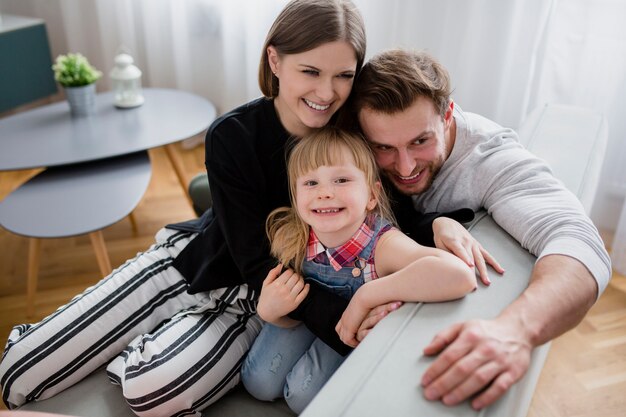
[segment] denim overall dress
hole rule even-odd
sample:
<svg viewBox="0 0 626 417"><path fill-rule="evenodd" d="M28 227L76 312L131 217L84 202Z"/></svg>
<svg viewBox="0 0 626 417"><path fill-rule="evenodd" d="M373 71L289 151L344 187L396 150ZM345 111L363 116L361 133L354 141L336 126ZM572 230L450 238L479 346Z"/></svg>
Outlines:
<svg viewBox="0 0 626 417"><path fill-rule="evenodd" d="M303 275L306 281L310 280L315 281L325 289L349 300L359 288L367 281L378 277L374 274L373 267L373 260L370 259L377 243L381 229L382 229L390 224L379 216L372 216L372 224L369 226L373 233L372 238L365 248L361 252L357 258L337 271L329 264L323 264L312 261L305 261L303 264Z"/></svg>
<svg viewBox="0 0 626 417"><path fill-rule="evenodd" d="M242 381L248 392L258 399L269 401L283 397L294 412L299 413L303 410L345 359L310 332L304 324L289 329L277 327L268 323L264 326L252 347L242 367ZM309 261L303 262L303 275L306 280L314 280L320 285L346 299L350 299L358 288L373 277L373 265L367 261L372 255L380 233L389 223L378 216L373 216L367 219L367 224L373 232L371 240L360 253L358 258L337 271L331 266Z"/></svg>

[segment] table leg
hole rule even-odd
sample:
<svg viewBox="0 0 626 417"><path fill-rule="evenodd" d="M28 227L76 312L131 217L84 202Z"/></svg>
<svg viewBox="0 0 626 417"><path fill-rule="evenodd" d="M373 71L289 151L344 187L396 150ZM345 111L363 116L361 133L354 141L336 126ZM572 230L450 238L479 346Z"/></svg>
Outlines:
<svg viewBox="0 0 626 417"><path fill-rule="evenodd" d="M169 160L173 167L180 184L183 190L185 196L191 207L193 208L193 203L187 191L188 184L189 182L185 175L184 164L182 160L175 149L173 144L169 144L164 146L167 155Z"/></svg>
<svg viewBox="0 0 626 417"><path fill-rule="evenodd" d="M136 236L138 235L138 228L136 220L134 216L134 212L130 212L128 216L130 221L133 232L133 235Z"/></svg>
<svg viewBox="0 0 626 417"><path fill-rule="evenodd" d="M100 271L103 277L108 275L111 273L112 269L108 254L102 233L101 231L97 231L89 234L90 239L96 255Z"/></svg>
<svg viewBox="0 0 626 417"><path fill-rule="evenodd" d="M27 298L26 313L29 318L34 315L35 299L36 290L37 290L38 273L40 258L41 244L41 240L36 238L29 238L28 270L27 285Z"/></svg>

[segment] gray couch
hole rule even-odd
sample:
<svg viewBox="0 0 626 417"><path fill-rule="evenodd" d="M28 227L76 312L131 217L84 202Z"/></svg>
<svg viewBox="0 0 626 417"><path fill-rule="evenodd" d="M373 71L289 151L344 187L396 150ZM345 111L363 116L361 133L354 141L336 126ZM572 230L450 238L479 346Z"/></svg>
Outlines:
<svg viewBox="0 0 626 417"><path fill-rule="evenodd" d="M462 299L453 302L425 304L406 304L381 322L349 357L302 415L306 417L353 416L492 416L521 417L525 416L548 349L548 344L534 351L531 367L525 377L494 405L478 413L466 403L453 407L447 407L438 402L429 402L423 399L418 380L432 359L421 356L420 352L436 332L453 323L469 319L494 317L526 288L535 259L483 212L468 227L470 231L501 263L508 270L502 278L492 272L492 285L488 289L480 286L478 290ZM582 108L548 105L532 112L520 130L520 140L531 150L550 163L555 173L581 200L588 212L594 197L607 140L607 125L602 115ZM78 416L111 417L134 416L124 402L118 387L111 385L102 369L51 399L25 405L22 410L54 412ZM207 410L202 416L293 416L283 401L263 403L253 399L239 386Z"/></svg>

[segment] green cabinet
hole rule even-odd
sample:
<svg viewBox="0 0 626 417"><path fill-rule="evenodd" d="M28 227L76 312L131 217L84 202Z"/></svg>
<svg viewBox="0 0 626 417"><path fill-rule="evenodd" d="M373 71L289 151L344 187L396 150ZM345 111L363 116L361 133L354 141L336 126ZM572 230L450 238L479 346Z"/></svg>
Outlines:
<svg viewBox="0 0 626 417"><path fill-rule="evenodd" d="M57 88L53 74L51 56L45 24L43 20L3 14L0 23L0 113L18 106L57 93Z"/></svg>

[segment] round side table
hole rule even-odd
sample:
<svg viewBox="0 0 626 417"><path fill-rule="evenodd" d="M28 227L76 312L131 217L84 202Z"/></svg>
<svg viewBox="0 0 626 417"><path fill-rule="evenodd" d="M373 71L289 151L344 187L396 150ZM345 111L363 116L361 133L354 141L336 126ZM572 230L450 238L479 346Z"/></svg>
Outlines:
<svg viewBox="0 0 626 417"><path fill-rule="evenodd" d="M151 164L146 150L119 157L81 164L69 165L47 169L20 186L0 203L0 225L9 231L30 238L29 250L27 290L27 316L33 315L38 273L41 242L41 238L63 238L88 233L95 251L101 273L106 277L112 270L101 230L129 215L139 202L146 190L151 176Z"/></svg>

